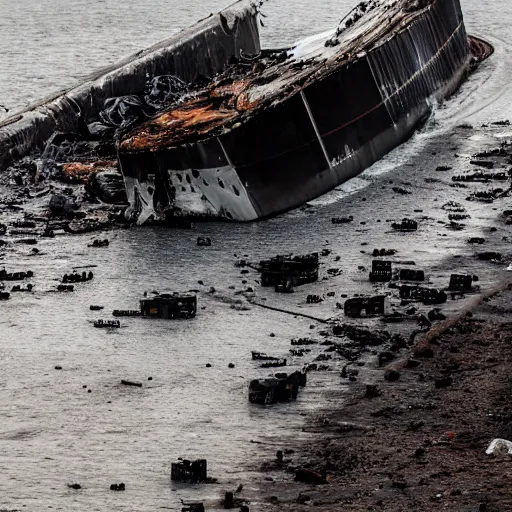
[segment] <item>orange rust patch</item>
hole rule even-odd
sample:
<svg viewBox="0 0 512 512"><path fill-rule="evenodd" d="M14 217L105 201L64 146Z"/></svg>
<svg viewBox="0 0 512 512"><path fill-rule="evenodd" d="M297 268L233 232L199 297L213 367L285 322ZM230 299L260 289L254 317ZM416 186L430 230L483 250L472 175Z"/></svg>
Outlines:
<svg viewBox="0 0 512 512"><path fill-rule="evenodd" d="M250 101L248 92L244 92L237 97L236 105L236 109L241 112L244 111L248 111L254 109L259 103L259 101Z"/></svg>
<svg viewBox="0 0 512 512"><path fill-rule="evenodd" d="M66 176L85 182L87 181L91 174L100 170L110 169L108 170L117 169L117 161L106 161L100 160L91 163L75 162L63 164L63 171Z"/></svg>
<svg viewBox="0 0 512 512"><path fill-rule="evenodd" d="M221 85L213 84L205 90L204 94L200 97L191 98L181 105L168 112L162 114L156 118L147 122L121 142L120 148L126 151L141 150L145 149L156 150L162 147L172 146L174 142L194 133L200 136L219 127L228 125L230 121L240 117L240 113L253 109L258 105L258 101L250 102L247 91L250 87L251 81L246 78Z"/></svg>
<svg viewBox="0 0 512 512"><path fill-rule="evenodd" d="M210 130L227 122L237 117L238 113L235 111L219 108L215 108L212 103L198 107L192 108L187 104L170 112L166 113L147 124L134 135L128 138L121 143L121 148L125 150L133 150L151 148L157 148L167 144L171 144L173 139L184 135L191 132L201 134L205 129Z"/></svg>

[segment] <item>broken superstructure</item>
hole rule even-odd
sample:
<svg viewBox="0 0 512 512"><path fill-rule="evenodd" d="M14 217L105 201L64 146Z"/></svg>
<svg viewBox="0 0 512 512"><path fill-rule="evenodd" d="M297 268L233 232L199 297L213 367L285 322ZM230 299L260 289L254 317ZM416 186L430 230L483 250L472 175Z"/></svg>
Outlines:
<svg viewBox="0 0 512 512"><path fill-rule="evenodd" d="M258 28L258 8L255 2L241 0L166 39L159 42L146 49L141 50L117 63L103 68L87 76L84 80L68 89L36 103L0 122L0 170L13 161L44 147L55 132L66 132L78 135L89 132L97 136L98 114L121 101L123 109L140 108L148 76L151 78L150 102L143 109L154 107L162 97L157 91L165 88L168 75L174 75L180 80L188 83L202 77L215 75L225 69L231 57L237 56L241 53L257 53L260 48ZM117 120L107 114L100 116L102 121L113 121L114 127Z"/></svg>
<svg viewBox="0 0 512 512"><path fill-rule="evenodd" d="M118 151L130 203L129 214L139 222L176 216L217 217L245 221L266 217L299 206L358 174L412 134L416 126L429 115L433 100L440 100L456 90L465 76L472 58L470 47L480 47L467 41L459 0L371 0L360 4L333 30L307 38L288 49L262 51L256 55L240 54L228 69L203 85L191 88L172 106L122 137Z"/></svg>

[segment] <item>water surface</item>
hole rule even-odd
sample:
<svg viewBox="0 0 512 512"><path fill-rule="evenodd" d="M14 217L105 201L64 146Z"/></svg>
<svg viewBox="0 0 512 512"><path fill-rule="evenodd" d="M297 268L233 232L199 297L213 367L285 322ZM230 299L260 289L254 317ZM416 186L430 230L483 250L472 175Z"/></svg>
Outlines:
<svg viewBox="0 0 512 512"><path fill-rule="evenodd" d="M234 488L241 481L254 493L259 476L251 470L289 441L303 439L304 414L321 409L328 401L325 391L341 388L337 373L312 374L310 383L297 402L263 409L247 404L247 380L263 373L250 359L251 349L285 356L292 336L314 335L322 326L312 321L253 307L244 312L232 308L233 301L245 299L235 293L251 285L261 301L324 318L335 317L339 295L373 291L359 265L369 266L372 247L395 247L403 259L413 259L427 271L433 284L445 285L453 266L481 275L483 287L500 279L504 270L477 263L465 241L468 236L494 236L497 242L506 232L489 235L486 227L496 222L498 212L488 205L464 203L472 215L472 226L463 232L449 232L436 222L447 218L441 207L448 200L464 201L464 194L441 183L427 184L424 177L440 177L434 167L447 162L462 172L478 141L473 130L456 132L448 149L444 143L459 123L479 124L512 116L512 100L509 85L512 4L492 0L462 0L468 31L488 38L496 47L496 54L475 73L454 98L436 110L433 118L418 135L360 176L313 202L312 210L298 210L268 221L250 224L208 223L190 231L144 228L110 233L111 244L106 250L86 248L92 237L59 237L39 243L43 256L32 257L24 246L6 252L3 261L10 270L34 269L36 294L15 296L0 306L0 507L23 509L138 511L179 510L179 499L190 496L214 500L224 488ZM226 4L217 0L188 3L171 1L57 0L3 0L0 22L0 103L16 110L60 88L67 87L92 70L115 61L175 32ZM306 252L326 247L333 252L323 259L322 278L328 268L339 267L344 273L302 288L288 297L258 287L256 274L242 275L233 262L246 253L254 260L281 252ZM352 5L351 0L321 2L287 1L267 3L263 41L274 47L331 27ZM175 322L123 319L120 332L109 333L92 327L91 320L108 316L113 308L135 308L143 290L199 290L199 312L195 321ZM221 486L170 486L170 461L179 456L208 458L211 475L221 478ZM94 281L79 286L74 294L47 293L74 265L96 265ZM420 231L410 236L390 234L385 220L412 215L415 209L423 209ZM308 293L324 294L333 290L337 295L316 306L305 306ZM354 215L354 224L334 227L329 219L336 215ZM390 181L415 191L409 196L392 195ZM121 378L144 382L143 389L121 387ZM196 247L196 236L212 237L211 248ZM123 481L128 486L125 493L109 492L110 484ZM90 303L105 305L103 313L89 312ZM80 492L65 487L73 481L83 484Z"/></svg>

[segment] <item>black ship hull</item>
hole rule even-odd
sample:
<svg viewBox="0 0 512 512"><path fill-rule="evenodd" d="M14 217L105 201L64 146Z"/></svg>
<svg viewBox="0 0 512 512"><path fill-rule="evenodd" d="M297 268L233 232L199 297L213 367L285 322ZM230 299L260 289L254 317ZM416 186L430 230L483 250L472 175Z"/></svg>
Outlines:
<svg viewBox="0 0 512 512"><path fill-rule="evenodd" d="M471 58L468 41L458 0L436 0L406 25L363 55L357 57L273 107L260 111L252 118L227 133L198 142L155 150L118 152L131 206L129 214L137 218L139 223L168 216L218 217L241 221L250 221L267 217L295 208L329 191L360 173L411 136L420 123L428 117L434 104L456 91L466 75Z"/></svg>

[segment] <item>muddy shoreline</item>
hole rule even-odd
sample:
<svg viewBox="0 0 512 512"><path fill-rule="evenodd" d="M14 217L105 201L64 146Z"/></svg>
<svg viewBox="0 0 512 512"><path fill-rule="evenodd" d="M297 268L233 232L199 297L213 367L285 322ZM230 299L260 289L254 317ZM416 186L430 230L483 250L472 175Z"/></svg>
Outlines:
<svg viewBox="0 0 512 512"><path fill-rule="evenodd" d="M478 292L450 310L444 318L418 333L410 324L399 331L408 339L407 345L394 350L390 361L381 358L382 347L365 346L357 359L350 361L332 377L340 382L338 391L330 392L330 405L306 420L304 431L311 434L311 441L278 446L284 453L284 461L271 455L260 469L266 475L260 483L259 510L294 511L385 510L389 511L416 510L503 511L512 509L512 497L508 489L512 465L511 457L486 455L486 449L494 438L512 439L512 415L510 405L510 373L512 329L512 279L505 273L492 284L489 279ZM509 203L507 191L489 202L489 210L496 211L493 222L478 225L486 251L503 250L502 266L509 261L507 227L502 211ZM444 155L449 165L437 167L436 172L454 188L467 189L470 179L451 174L450 158ZM437 264L436 271L448 268L455 271L463 256L450 254L446 257L443 265ZM481 157L493 159L492 150L476 137ZM465 176L474 175L477 163L467 157ZM497 166L506 169L510 162L508 156ZM459 133L474 128L465 125L458 127ZM457 222L451 221L452 230L458 231ZM478 132L488 132L488 126L483 126ZM508 144L501 145L504 155ZM368 320L358 324L368 327ZM424 178L434 183L437 178Z"/></svg>
<svg viewBox="0 0 512 512"><path fill-rule="evenodd" d="M334 410L326 410L322 416L310 419L307 429L314 434L315 440L302 447L282 463L276 462L266 468L274 477L263 488L271 510L390 510L413 510L502 511L511 509L512 499L509 488L512 459L486 455L485 450L494 438L509 439L512 434L512 415L510 407L510 374L512 327L512 285L503 283L498 294L484 297L457 318L447 320L437 327L436 335L430 335L403 352L400 359L387 366L367 368L362 378L350 385L347 393L343 393L343 405ZM326 474L326 483L310 484L293 480L297 466L311 471L309 478ZM365 382L376 384L379 396L369 396ZM391 370L397 380L390 381Z"/></svg>

